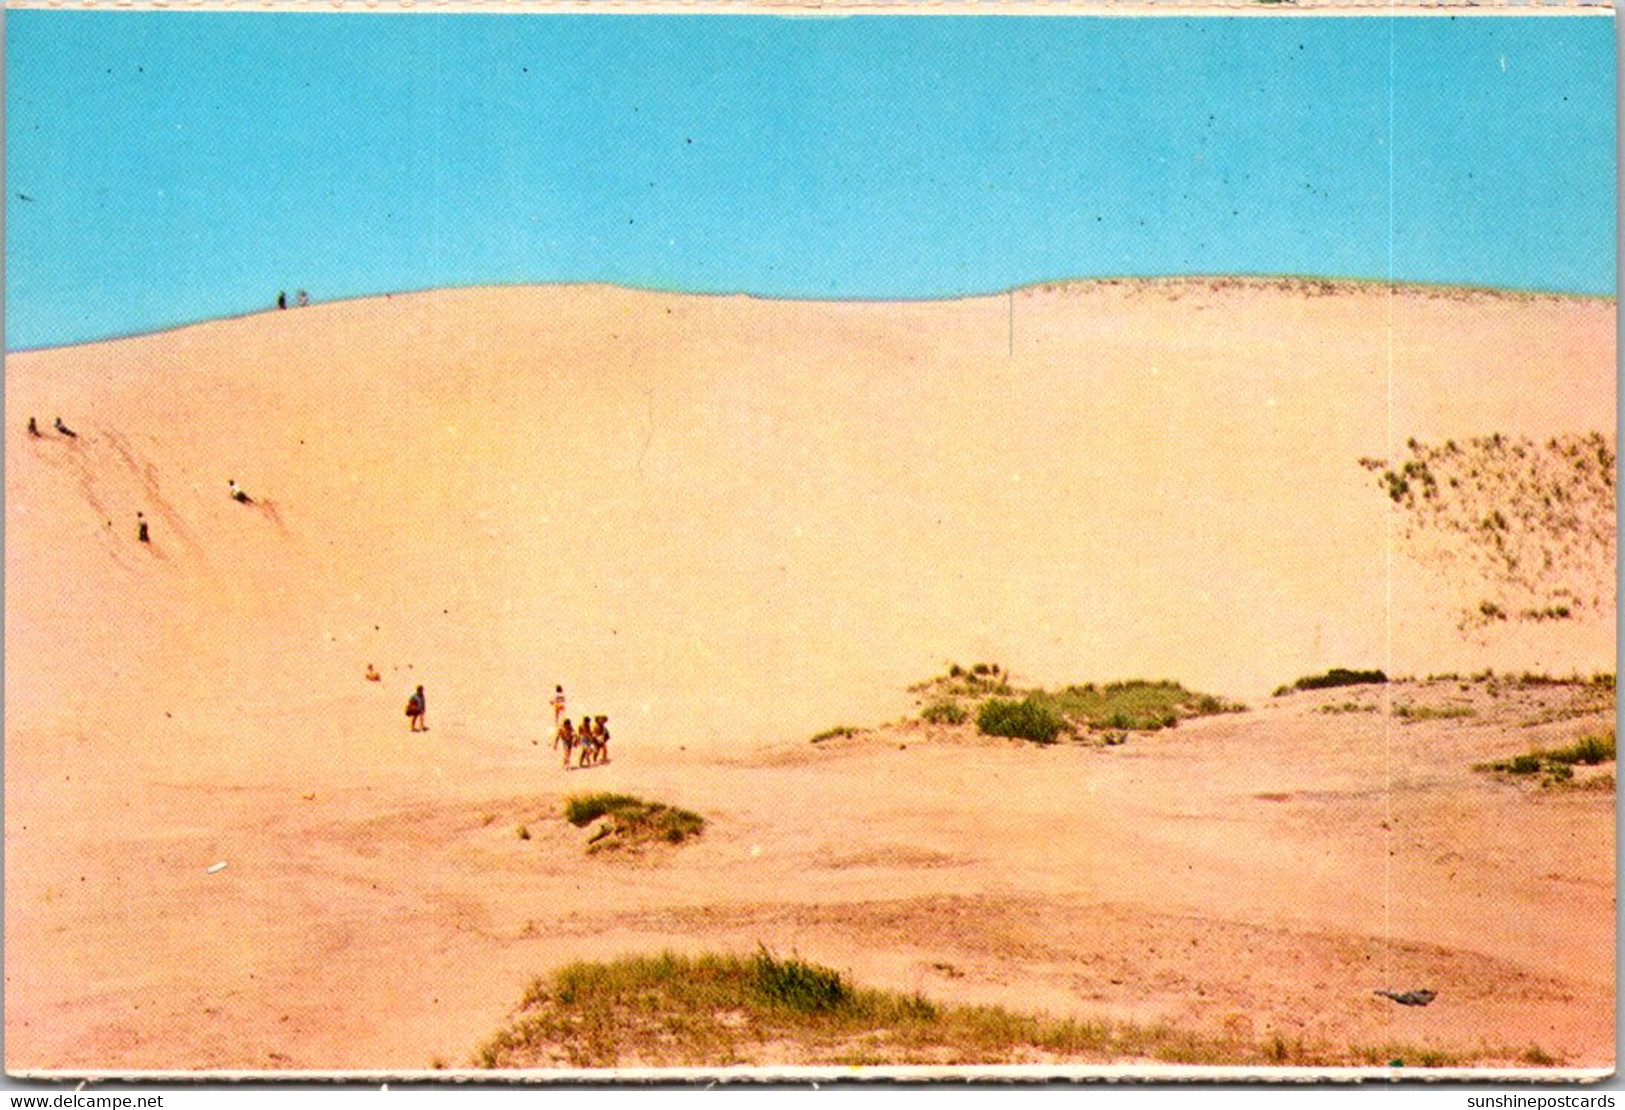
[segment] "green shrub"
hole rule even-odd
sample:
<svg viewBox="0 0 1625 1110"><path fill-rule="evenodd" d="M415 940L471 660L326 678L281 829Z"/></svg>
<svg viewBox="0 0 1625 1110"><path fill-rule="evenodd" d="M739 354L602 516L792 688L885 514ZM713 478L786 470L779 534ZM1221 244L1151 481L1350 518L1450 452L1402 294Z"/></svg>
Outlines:
<svg viewBox="0 0 1625 1110"><path fill-rule="evenodd" d="M1531 753L1516 756L1504 765L1504 770L1513 774L1534 774L1540 771L1542 764L1542 759L1540 753Z"/></svg>
<svg viewBox="0 0 1625 1110"><path fill-rule="evenodd" d="M957 725L964 723L969 717L968 711L956 701L951 699L941 699L927 706L921 713L922 720L934 724Z"/></svg>
<svg viewBox="0 0 1625 1110"><path fill-rule="evenodd" d="M1053 743L1062 731L1067 729L1066 721L1039 698L1031 695L1019 702L994 697L982 705L977 718L978 730L984 734L1024 739L1043 744Z"/></svg>
<svg viewBox="0 0 1625 1110"><path fill-rule="evenodd" d="M858 735L861 730L850 726L843 725L827 729L811 737L810 742L816 744L832 739L847 738Z"/></svg>
<svg viewBox="0 0 1625 1110"><path fill-rule="evenodd" d="M1280 696L1298 691L1356 685L1385 683L1389 680L1382 670L1370 670L1362 671L1339 668L1332 668L1323 674L1301 677L1289 686L1278 687L1274 696Z"/></svg>

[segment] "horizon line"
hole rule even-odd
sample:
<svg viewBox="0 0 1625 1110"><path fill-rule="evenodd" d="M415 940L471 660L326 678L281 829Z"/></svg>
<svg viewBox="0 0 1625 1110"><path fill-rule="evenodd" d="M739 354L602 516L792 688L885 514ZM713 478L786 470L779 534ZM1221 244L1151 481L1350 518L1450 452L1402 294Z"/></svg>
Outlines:
<svg viewBox="0 0 1625 1110"><path fill-rule="evenodd" d="M1593 300L1617 303L1617 291L1611 293L1392 278L1236 271L1232 272L1146 275L1110 274L1038 279L984 291L914 296L803 296L755 293L747 290L695 290L620 282L587 280L490 282L412 287L343 295L310 302L305 308L438 293L495 290L597 287L628 292L711 298L742 298L756 301L807 304L913 305L987 299L1064 286L1222 282L1241 284L1311 284L1371 289L1449 291L1512 299ZM271 304L244 311L197 318L135 331L111 333L90 338L4 349L5 356L62 350L147 338L214 324L229 323L271 313L298 311L298 305L282 310Z"/></svg>

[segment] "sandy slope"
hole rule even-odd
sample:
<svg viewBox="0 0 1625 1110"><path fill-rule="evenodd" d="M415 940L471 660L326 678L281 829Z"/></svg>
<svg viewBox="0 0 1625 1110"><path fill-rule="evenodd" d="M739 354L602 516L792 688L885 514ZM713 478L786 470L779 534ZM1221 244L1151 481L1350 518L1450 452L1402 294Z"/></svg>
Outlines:
<svg viewBox="0 0 1625 1110"><path fill-rule="evenodd" d="M1613 597L1574 620L1462 634L1456 618L1475 588L1393 548L1391 505L1355 459L1392 456L1407 437L1552 436L1614 427L1612 302L1223 282L1067 286L978 301L901 305L782 304L583 288L467 290L318 306L137 339L7 358L7 1066L408 1067L462 1059L536 972L565 957L656 944L781 942L891 984L1024 1004L1290 1028L1311 1012L1335 1035L1416 1034L1367 996L1370 962L1480 985L1468 1010L1427 1009L1430 1036L1536 1043L1588 1063L1611 1058L1612 800L1530 797L1440 765L1442 798L1384 793L1433 757L1355 720L1288 710L1213 721L1120 759L980 746L878 746L805 763L801 737L835 722L876 723L908 708L903 688L952 659L997 658L1032 682L1156 675L1252 701L1281 681L1332 665L1381 665L1392 671L1613 669ZM579 778L697 806L717 819L702 845L673 859L603 868L579 855L574 830L540 819ZM619 758L605 770L563 776L535 740L553 682L566 683L574 710L611 713ZM431 734L410 737L400 707L415 682L429 685ZM19 434L26 417L60 415L83 434L74 443ZM1369 828L1377 805L1422 822L1415 841ZM1148 939L1159 928L1220 951L1216 962L1186 957ZM1512 724L1473 732L1476 747L1518 747L1526 738ZM1256 978L1302 965L1280 1004ZM224 496L233 476L265 503L246 509ZM153 519L152 549L133 543L136 510ZM1071 939L1021 937L1063 916ZM1516 846L1553 857L1525 868ZM761 751L794 740L792 761ZM936 961L965 973L932 982Z"/></svg>

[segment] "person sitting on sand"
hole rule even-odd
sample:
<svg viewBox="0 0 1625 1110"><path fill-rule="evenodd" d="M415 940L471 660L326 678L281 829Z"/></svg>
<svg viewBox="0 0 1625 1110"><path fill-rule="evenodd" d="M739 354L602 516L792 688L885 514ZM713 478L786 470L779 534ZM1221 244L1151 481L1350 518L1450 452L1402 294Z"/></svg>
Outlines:
<svg viewBox="0 0 1625 1110"><path fill-rule="evenodd" d="M240 503L251 504L252 500L241 487L238 486L234 479L229 479L228 483L232 499Z"/></svg>
<svg viewBox="0 0 1625 1110"><path fill-rule="evenodd" d="M409 699L406 709L406 713L411 720L411 732L428 731L426 723L426 698L423 685L419 685Z"/></svg>
<svg viewBox="0 0 1625 1110"><path fill-rule="evenodd" d="M54 421L54 428L61 434L69 438L77 438L77 434L65 425L59 416Z"/></svg>
<svg viewBox="0 0 1625 1110"><path fill-rule="evenodd" d="M366 670L365 679L371 682L381 682L381 676L375 669L373 665L369 663Z"/></svg>
<svg viewBox="0 0 1625 1110"><path fill-rule="evenodd" d="M27 430L29 435L35 438L40 438L41 434L37 426L36 418L30 417L28 421Z"/></svg>
<svg viewBox="0 0 1625 1110"><path fill-rule="evenodd" d="M557 731L554 743L555 750L561 743L564 751L563 762L563 767L568 768L571 755L576 745L577 740L572 722L566 717Z"/></svg>
<svg viewBox="0 0 1625 1110"><path fill-rule="evenodd" d="M555 716L555 725L557 729L566 707L566 700L562 685L556 685L555 693L551 701Z"/></svg>

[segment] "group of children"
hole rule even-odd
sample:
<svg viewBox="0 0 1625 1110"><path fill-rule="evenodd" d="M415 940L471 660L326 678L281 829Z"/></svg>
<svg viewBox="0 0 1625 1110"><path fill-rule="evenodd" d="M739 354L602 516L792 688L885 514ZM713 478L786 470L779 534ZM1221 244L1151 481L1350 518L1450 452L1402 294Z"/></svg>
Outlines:
<svg viewBox="0 0 1625 1110"><path fill-rule="evenodd" d="M557 686L551 702L555 716L554 751L563 746L563 766L568 769L572 754L580 748L578 767L607 763L610 734L607 728L608 715L583 716L578 727L565 715L566 701L562 686ZM419 685L406 704L406 712L413 732L428 731L426 720L426 698L423 685ZM369 662L365 676L368 681L379 682L382 677Z"/></svg>
<svg viewBox="0 0 1625 1110"><path fill-rule="evenodd" d="M607 714L594 717L582 716L579 728L565 715L566 701L562 686L556 686L551 703L554 709L556 730L553 748L563 747L563 766L568 769L573 750L580 747L579 768L608 762L608 746L610 735L607 726Z"/></svg>

